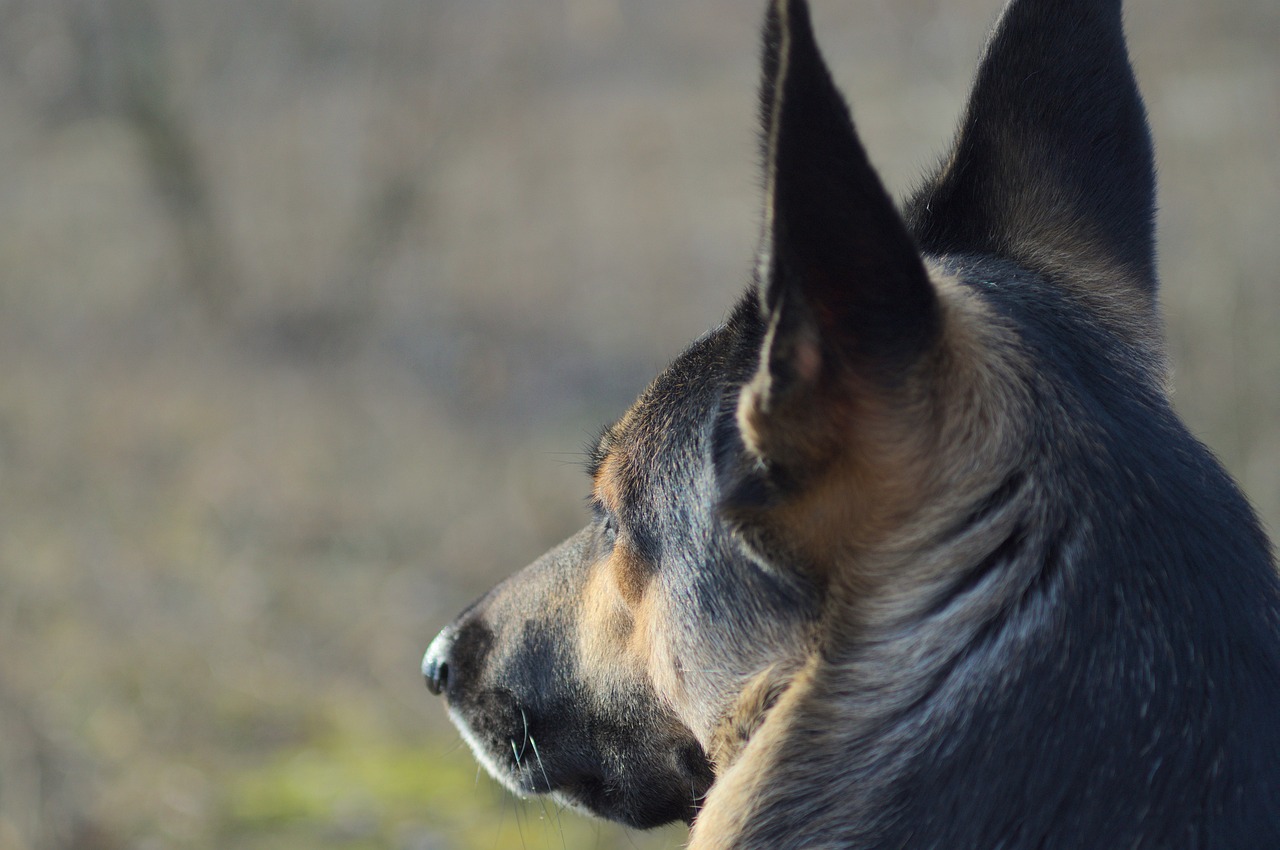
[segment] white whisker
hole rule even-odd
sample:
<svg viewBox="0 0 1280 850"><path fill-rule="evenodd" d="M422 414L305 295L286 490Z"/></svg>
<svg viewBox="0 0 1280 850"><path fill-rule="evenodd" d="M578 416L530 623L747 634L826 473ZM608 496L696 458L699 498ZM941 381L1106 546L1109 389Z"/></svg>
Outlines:
<svg viewBox="0 0 1280 850"><path fill-rule="evenodd" d="M535 757L546 784L547 791L551 791L551 785L538 749L535 741L530 736L529 740L531 745L532 745Z"/></svg>

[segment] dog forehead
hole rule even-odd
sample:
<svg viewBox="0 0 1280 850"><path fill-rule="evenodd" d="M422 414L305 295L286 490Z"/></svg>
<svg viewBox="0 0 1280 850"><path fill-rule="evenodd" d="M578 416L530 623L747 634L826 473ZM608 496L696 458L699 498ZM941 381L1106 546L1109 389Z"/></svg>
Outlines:
<svg viewBox="0 0 1280 850"><path fill-rule="evenodd" d="M727 323L712 330L686 348L656 377L622 417L604 433L596 452L598 459L594 475L598 488L612 492L621 500L637 494L627 492L644 487L655 478L670 476L703 456L714 413L719 407L724 391L742 378L750 366L739 353L741 329L733 323Z"/></svg>

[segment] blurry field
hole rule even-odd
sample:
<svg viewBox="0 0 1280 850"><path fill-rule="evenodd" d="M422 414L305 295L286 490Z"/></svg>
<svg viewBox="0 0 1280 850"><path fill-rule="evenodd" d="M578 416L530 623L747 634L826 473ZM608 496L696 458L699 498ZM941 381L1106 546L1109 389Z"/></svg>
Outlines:
<svg viewBox="0 0 1280 850"><path fill-rule="evenodd" d="M680 847L684 830L627 835L536 801L518 805L479 772L421 682L417 664L430 638L465 602L583 522L580 447L687 341L717 321L746 280L757 227L754 118L757 3L595 0L296 0L287 4L239 0L0 0L0 850L147 848L393 848L407 850ZM1272 529L1280 528L1280 50L1280 7L1272 0L1130 0L1128 21L1160 155L1163 296L1181 410L1239 478ZM875 160L900 192L943 148L997 0L818 0L821 37Z"/></svg>

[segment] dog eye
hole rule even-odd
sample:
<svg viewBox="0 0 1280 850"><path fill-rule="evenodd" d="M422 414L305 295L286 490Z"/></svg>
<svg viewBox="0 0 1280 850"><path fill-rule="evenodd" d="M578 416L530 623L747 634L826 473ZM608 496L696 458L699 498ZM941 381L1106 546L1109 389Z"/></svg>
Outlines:
<svg viewBox="0 0 1280 850"><path fill-rule="evenodd" d="M612 547L615 543L619 530L619 525L614 514L606 508L603 502L593 496L590 501L591 509L603 539Z"/></svg>

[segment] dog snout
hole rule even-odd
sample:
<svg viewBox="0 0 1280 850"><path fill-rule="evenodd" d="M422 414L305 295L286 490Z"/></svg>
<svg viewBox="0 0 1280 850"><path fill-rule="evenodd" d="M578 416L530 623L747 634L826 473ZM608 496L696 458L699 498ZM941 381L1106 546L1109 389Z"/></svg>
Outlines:
<svg viewBox="0 0 1280 850"><path fill-rule="evenodd" d="M446 694L449 685L451 656L458 629L453 625L446 627L434 638L423 657L422 670L427 688L434 695Z"/></svg>

